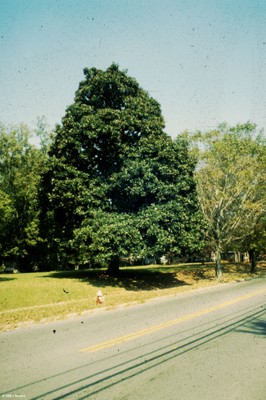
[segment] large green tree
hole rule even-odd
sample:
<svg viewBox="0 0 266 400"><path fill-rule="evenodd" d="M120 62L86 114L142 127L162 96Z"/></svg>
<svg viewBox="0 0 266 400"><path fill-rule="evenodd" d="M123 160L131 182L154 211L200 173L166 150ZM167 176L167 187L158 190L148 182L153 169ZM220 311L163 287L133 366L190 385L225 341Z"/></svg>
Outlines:
<svg viewBox="0 0 266 400"><path fill-rule="evenodd" d="M197 175L198 192L201 206L208 228L208 235L207 240L210 248L214 251L216 260L216 273L218 277L222 274L221 259L221 253L229 249L234 250L242 249L254 255L254 250L265 246L265 234L263 236L262 219L265 215L266 203L265 193L266 159L266 144L263 132L259 132L254 124L246 123L231 127L226 124L222 124L216 130L208 132L198 132L189 136L199 161Z"/></svg>
<svg viewBox="0 0 266 400"><path fill-rule="evenodd" d="M187 151L187 145L183 140L173 141L164 131L164 123L159 104L130 77L114 64L104 71L93 68L84 70L85 78L80 84L75 96L75 102L67 109L61 125L56 128L54 140L49 153L50 159L46 171L43 175L41 199L43 210L44 229L53 240L49 243L49 252L55 256L55 261L65 267L67 263L79 264L87 262L92 264L96 263L107 266L113 273L118 267L120 257L150 256L157 257L168 252L179 254L189 253L197 249L201 243L201 226L193 174L194 164Z"/></svg>
<svg viewBox="0 0 266 400"><path fill-rule="evenodd" d="M44 165L45 153L41 147L37 148L33 143L33 132L25 125L9 127L0 124L0 255L2 263L11 259L21 269L31 269L36 259L37 247L41 241L39 231L38 185L39 185L41 171ZM40 119L35 132L39 132L40 123L44 126ZM40 132L41 139L45 136Z"/></svg>

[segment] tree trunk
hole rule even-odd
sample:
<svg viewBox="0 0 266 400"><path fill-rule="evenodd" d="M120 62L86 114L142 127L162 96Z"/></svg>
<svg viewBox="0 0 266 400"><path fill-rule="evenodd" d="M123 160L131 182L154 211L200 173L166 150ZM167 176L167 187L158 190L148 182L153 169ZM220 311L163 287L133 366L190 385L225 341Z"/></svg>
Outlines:
<svg viewBox="0 0 266 400"><path fill-rule="evenodd" d="M120 272L119 267L120 262L120 258L116 256L117 257L113 257L109 264L107 271L107 274L110 276L114 276L112 277L118 276Z"/></svg>
<svg viewBox="0 0 266 400"><path fill-rule="evenodd" d="M257 268L256 252L255 249L250 249L249 252L249 256L251 264L251 267L250 271L251 273L255 273Z"/></svg>
<svg viewBox="0 0 266 400"><path fill-rule="evenodd" d="M234 252L235 262L241 262L241 256L239 251L235 252L237 251Z"/></svg>
<svg viewBox="0 0 266 400"><path fill-rule="evenodd" d="M218 249L216 252L216 261L215 259L216 267L216 277L219 278L222 276L222 272L221 255L221 251Z"/></svg>

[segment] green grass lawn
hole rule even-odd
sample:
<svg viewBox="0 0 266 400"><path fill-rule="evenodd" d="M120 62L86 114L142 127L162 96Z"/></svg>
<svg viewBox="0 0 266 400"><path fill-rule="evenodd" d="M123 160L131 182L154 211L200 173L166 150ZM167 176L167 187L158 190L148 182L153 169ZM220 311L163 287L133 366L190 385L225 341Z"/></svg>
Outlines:
<svg viewBox="0 0 266 400"><path fill-rule="evenodd" d="M116 278L107 276L104 270L66 271L62 272L46 272L11 274L0 274L0 330L4 330L17 327L22 322L37 322L64 318L70 315L80 314L101 307L112 308L124 304L135 302L141 303L151 298L175 294L195 288L216 284L213 265L204 266L200 265L156 266L122 268L120 276ZM225 265L222 282L244 278L248 276L249 266ZM96 296L99 288L104 296L104 304L96 306ZM266 272L264 266L258 273L259 274Z"/></svg>

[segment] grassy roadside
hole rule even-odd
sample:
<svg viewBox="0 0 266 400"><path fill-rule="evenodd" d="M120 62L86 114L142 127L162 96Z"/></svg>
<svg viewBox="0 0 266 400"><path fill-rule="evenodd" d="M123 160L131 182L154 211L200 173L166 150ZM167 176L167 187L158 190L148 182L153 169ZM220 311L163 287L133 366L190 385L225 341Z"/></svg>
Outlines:
<svg viewBox="0 0 266 400"><path fill-rule="evenodd" d="M26 325L35 322L40 322L63 319L72 315L82 314L95 309L104 307L108 309L124 304L136 303L142 303L151 298L177 294L190 290L222 283L247 279L258 276L265 276L266 270L266 264L259 264L257 273L252 275L249 272L249 266L245 264L223 264L223 277L219 280L215 279L214 266L197 264L189 265L163 266L153 266L122 268L119 278L112 278L105 275L104 270L95 270L15 274L0 274L0 331L14 329L22 324ZM96 306L95 302L97 292L100 288L106 300L103 304Z"/></svg>

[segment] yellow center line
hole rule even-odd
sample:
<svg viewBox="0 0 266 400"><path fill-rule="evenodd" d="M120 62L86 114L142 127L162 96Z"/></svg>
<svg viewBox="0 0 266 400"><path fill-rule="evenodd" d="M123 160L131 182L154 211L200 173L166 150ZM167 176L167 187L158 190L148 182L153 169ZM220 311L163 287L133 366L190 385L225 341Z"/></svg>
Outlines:
<svg viewBox="0 0 266 400"><path fill-rule="evenodd" d="M264 288L239 297L234 298L225 302L194 312L160 324L122 336L118 337L114 339L103 342L81 349L80 352L95 352L129 341L148 334L153 333L166 328L182 323L218 310L256 296L266 292L266 288Z"/></svg>

